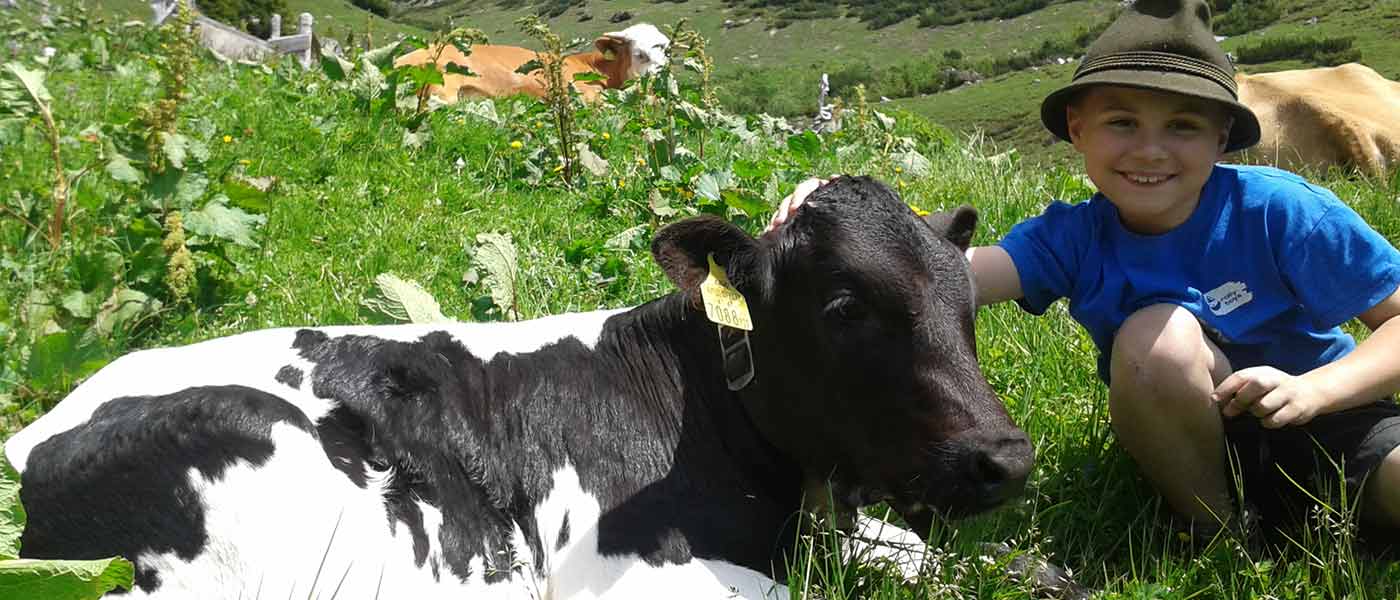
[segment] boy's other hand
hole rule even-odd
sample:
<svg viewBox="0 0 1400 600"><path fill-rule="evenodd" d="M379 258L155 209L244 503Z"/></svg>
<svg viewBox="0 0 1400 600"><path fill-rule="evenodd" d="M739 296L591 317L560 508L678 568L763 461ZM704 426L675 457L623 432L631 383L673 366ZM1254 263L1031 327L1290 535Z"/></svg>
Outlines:
<svg viewBox="0 0 1400 600"><path fill-rule="evenodd" d="M776 229L788 220L804 202L806 197L819 187L827 183L830 179L810 178L798 184L792 193L783 199L763 233L767 233ZM835 174L831 178L836 178Z"/></svg>
<svg viewBox="0 0 1400 600"><path fill-rule="evenodd" d="M1303 378L1291 375L1272 367L1261 366L1242 369L1228 376L1211 394L1211 399L1220 406L1223 417L1234 417L1247 412L1259 418L1263 427L1272 428L1301 425L1310 421L1325 403L1324 397L1319 389Z"/></svg>

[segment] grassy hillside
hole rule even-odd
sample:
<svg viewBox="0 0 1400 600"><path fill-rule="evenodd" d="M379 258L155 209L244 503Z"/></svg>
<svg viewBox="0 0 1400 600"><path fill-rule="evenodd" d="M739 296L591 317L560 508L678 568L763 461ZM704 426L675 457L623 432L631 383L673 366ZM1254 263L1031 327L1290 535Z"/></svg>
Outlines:
<svg viewBox="0 0 1400 600"><path fill-rule="evenodd" d="M724 20L736 18L737 11L718 0L690 0L680 3L655 3L648 0L609 0L588 2L584 9L595 17L590 21L579 22L577 8L549 21L552 28L564 37L592 37L639 22L669 24L685 18L710 41L708 47L720 70L734 66L828 68L850 62L885 64L957 48L971 60L1033 47L1059 31L1071 31L1095 14L1114 5L1114 0L1082 0L1054 6L1023 17L1000 22L973 22L946 28L919 28L913 18L875 31L856 18L802 20L780 29L769 29L761 19L729 29L723 27ZM494 43L529 44L512 21L524 13L519 10L505 10L483 1L472 8L450 4L406 12L398 18L427 27L450 18L457 24L482 28ZM633 20L618 24L608 23L608 16L623 10L634 14Z"/></svg>

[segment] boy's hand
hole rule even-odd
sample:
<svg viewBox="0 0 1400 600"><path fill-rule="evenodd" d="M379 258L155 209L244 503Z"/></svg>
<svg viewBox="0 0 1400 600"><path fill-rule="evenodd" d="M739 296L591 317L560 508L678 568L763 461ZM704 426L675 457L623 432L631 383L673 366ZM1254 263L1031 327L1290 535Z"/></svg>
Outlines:
<svg viewBox="0 0 1400 600"><path fill-rule="evenodd" d="M1222 415L1228 418L1248 412L1260 419L1263 426L1269 428L1303 425L1311 420L1325 404L1325 399L1321 391L1304 378L1293 376L1272 367L1262 366L1243 369L1228 376L1211 394L1211 399L1221 406Z"/></svg>
<svg viewBox="0 0 1400 600"><path fill-rule="evenodd" d="M798 184L792 193L783 199L763 233L772 231L783 224L786 220L792 216L805 200L805 198L819 187L827 183L830 179L810 178Z"/></svg>

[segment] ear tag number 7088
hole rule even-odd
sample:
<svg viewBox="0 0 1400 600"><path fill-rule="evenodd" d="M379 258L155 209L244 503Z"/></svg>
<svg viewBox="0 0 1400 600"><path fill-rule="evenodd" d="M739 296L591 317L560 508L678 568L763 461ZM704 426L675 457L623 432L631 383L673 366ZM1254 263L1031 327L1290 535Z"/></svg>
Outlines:
<svg viewBox="0 0 1400 600"><path fill-rule="evenodd" d="M718 324L751 332L753 326L746 300L728 281L725 272L715 261L712 254L707 256L709 272L706 278L699 286L707 318Z"/></svg>

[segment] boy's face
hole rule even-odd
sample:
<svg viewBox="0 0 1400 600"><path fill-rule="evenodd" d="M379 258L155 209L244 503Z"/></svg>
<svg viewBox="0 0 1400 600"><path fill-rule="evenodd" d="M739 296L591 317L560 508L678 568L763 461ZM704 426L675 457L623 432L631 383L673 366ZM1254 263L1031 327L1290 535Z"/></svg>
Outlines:
<svg viewBox="0 0 1400 600"><path fill-rule="evenodd" d="M1184 95L1122 86L1098 85L1085 90L1067 109L1067 124L1072 144L1084 158L1087 174L1103 194L1117 207L1122 223L1130 230L1146 234L1163 233L1186 221L1198 203L1200 193L1216 161L1222 156L1228 137L1228 117L1226 109L1217 103Z"/></svg>

